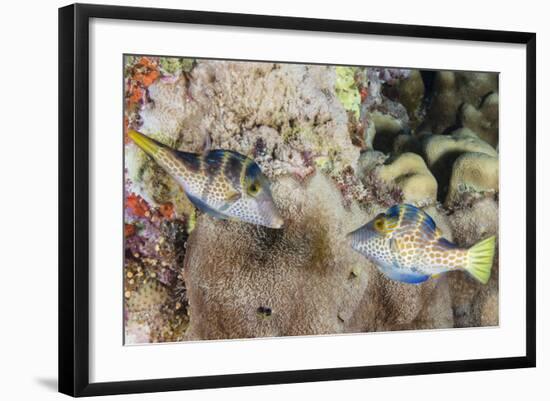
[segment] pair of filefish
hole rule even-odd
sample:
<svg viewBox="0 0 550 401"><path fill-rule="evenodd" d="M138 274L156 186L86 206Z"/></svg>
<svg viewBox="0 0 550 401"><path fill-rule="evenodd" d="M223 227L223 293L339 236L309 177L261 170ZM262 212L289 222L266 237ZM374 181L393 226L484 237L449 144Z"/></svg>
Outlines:
<svg viewBox="0 0 550 401"><path fill-rule="evenodd" d="M352 248L374 263L382 273L390 279L406 283L418 284L442 273L457 270L465 271L485 285L489 280L495 249L495 237L491 236L468 249L462 248L445 239L432 218L426 213L412 205L402 204L392 207L363 226L348 235ZM283 227L283 220L276 207L271 194L269 182L257 164L251 159L236 152L227 150L211 150L202 154L189 153L175 150L134 130L130 130L127 135L181 185L187 196L196 208L218 219L236 220L277 229Z"/></svg>

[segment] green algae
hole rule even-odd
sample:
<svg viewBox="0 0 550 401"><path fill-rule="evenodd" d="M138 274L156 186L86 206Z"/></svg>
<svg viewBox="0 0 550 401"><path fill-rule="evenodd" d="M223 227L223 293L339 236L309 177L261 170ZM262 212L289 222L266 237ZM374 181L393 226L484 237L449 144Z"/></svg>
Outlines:
<svg viewBox="0 0 550 401"><path fill-rule="evenodd" d="M355 79L355 75L357 71L357 67L346 67L338 66L335 67L336 77L335 92L341 104L342 104L346 111L350 112L354 115L356 119L359 119L360 113L361 96Z"/></svg>

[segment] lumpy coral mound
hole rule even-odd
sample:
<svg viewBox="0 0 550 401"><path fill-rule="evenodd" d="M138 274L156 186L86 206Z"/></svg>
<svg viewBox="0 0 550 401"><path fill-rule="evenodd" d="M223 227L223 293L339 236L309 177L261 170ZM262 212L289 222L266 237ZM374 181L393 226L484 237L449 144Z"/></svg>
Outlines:
<svg viewBox="0 0 550 401"><path fill-rule="evenodd" d="M417 286L388 280L365 258L350 248L346 235L395 203L408 202L426 209L447 238L465 247L498 232L498 79L493 75L359 67L350 67L149 57L128 57L125 70L126 88L125 128L134 128L176 149L199 153L207 147L234 150L255 160L272 183L273 198L285 221L283 229L271 229L234 221L220 221L195 210L179 186L133 144L126 143L125 300L126 339L128 343L317 334L490 325L498 324L498 257L488 286L482 286L463 273L447 274Z"/></svg>
<svg viewBox="0 0 550 401"><path fill-rule="evenodd" d="M345 235L354 228L354 221L365 221L367 217L358 207L347 210L343 206L341 196L335 186L324 175L316 174L305 186L291 177L280 178L273 188L274 197L285 219L285 229L277 230L234 222L220 222L204 215L199 218L189 240L184 269L184 278L189 289L190 311L192 318L188 333L189 339L204 339L340 333L346 331L347 324L369 283L368 263L364 263L362 257L346 245ZM257 312L261 308L270 309L269 317Z"/></svg>

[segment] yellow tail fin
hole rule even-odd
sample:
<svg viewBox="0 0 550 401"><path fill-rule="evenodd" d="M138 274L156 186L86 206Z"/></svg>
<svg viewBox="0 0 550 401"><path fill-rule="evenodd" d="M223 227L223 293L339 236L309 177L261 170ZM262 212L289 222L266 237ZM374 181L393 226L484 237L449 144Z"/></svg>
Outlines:
<svg viewBox="0 0 550 401"><path fill-rule="evenodd" d="M495 249L495 243L496 239L494 235L477 243L468 250L468 264L465 269L475 278L485 285L489 280L491 273Z"/></svg>

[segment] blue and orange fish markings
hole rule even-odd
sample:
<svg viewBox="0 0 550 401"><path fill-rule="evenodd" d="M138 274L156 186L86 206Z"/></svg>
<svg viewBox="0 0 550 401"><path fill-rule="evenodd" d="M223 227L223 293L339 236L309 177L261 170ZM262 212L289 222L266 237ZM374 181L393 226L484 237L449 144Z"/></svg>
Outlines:
<svg viewBox="0 0 550 401"><path fill-rule="evenodd" d="M272 198L269 182L257 164L251 159L234 151L220 149L212 150L205 154L197 154L179 151L171 148L134 130L130 130L127 135L147 154L181 185L189 200L199 209L215 218L231 220L237 220L273 228L281 228L283 224L282 220Z"/></svg>
<svg viewBox="0 0 550 401"><path fill-rule="evenodd" d="M407 283L418 284L442 273L453 270L465 270L480 282L487 283L489 279L495 250L495 237L493 236L481 241L469 249L461 248L444 238L431 217L421 210L411 205L404 204L393 206L384 213L377 216L367 224L349 234L352 247L374 263L387 276L391 279Z"/></svg>

